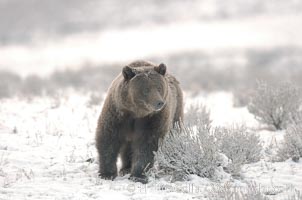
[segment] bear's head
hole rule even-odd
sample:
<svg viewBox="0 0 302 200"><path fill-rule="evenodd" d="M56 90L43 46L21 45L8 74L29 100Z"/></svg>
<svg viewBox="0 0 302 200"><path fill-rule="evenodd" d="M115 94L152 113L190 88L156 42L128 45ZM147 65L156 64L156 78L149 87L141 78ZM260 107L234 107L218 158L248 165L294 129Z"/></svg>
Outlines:
<svg viewBox="0 0 302 200"><path fill-rule="evenodd" d="M161 64L157 66L149 63L148 65L141 66L129 65L124 67L122 71L123 78L122 91L122 103L124 108L132 113L135 118L141 118L151 114L156 113L162 110L166 105L166 99L168 91L168 83L166 77L166 64Z"/></svg>

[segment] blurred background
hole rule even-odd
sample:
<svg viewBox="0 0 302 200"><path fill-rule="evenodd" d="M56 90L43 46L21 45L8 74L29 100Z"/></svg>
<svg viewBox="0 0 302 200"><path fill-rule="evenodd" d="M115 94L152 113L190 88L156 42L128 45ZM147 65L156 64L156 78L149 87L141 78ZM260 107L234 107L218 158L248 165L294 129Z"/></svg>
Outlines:
<svg viewBox="0 0 302 200"><path fill-rule="evenodd" d="M234 92L239 106L245 104L245 98L258 79L269 82L290 81L302 86L302 1L296 0L169 0L162 1L158 0L53 0L0 0L0 98L53 95L62 90L71 88L76 91L101 93L105 92L112 80L121 70L124 65L136 59L145 59L155 63L164 62L168 66L168 70L178 78L187 94L193 95L221 90Z"/></svg>

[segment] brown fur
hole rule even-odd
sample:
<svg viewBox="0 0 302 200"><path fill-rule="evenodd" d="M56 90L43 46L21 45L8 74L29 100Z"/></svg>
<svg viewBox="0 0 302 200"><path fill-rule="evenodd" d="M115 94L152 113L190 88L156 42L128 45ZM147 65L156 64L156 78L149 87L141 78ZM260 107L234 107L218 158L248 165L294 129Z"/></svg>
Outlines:
<svg viewBox="0 0 302 200"><path fill-rule="evenodd" d="M147 178L144 173L148 169L153 165L154 156L152 152L157 151L159 140L165 136L170 130L174 123L182 121L183 115L183 96L177 80L172 76L166 73L166 66L163 64L157 65L144 61L136 61L123 68L122 72L112 83L108 91L107 97L103 106L103 109L98 121L98 125L96 135L96 145L99 156L99 173L102 178L109 179L114 179L117 175L117 168L116 163L118 155L121 155L122 165L120 173L123 175L130 172L132 180L143 182L147 182Z"/></svg>

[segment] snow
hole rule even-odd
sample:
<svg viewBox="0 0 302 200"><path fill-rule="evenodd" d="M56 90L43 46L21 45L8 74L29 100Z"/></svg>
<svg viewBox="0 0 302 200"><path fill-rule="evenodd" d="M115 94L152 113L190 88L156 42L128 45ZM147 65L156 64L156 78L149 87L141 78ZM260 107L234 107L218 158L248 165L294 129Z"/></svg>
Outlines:
<svg viewBox="0 0 302 200"><path fill-rule="evenodd" d="M157 25L151 25L151 24L132 27L125 29L109 29L105 31L101 30L93 32L88 32L80 33L58 39L58 40L35 38L33 44L29 45L9 45L0 47L0 69L8 69L19 73L25 76L30 74L47 75L55 70L68 68L78 68L88 63L93 64L124 63L137 59L159 56L163 57L170 54L188 51L201 51L210 52L225 51L227 52L236 50L273 48L287 46L302 46L302 41L299 36L302 34L301 23L302 15L294 14L292 15L264 15L226 20L200 21L196 20L182 21L167 24Z"/></svg>
<svg viewBox="0 0 302 200"><path fill-rule="evenodd" d="M231 184L235 186L246 186L246 181L254 181L261 185L266 194L272 199L283 199L293 188L302 190L302 160L298 163L289 160L285 162L271 162L268 155L264 153L265 157L256 163L245 165L242 170L243 179L236 180L221 173L221 180L214 181L196 176L191 176L190 181L171 183L164 178L156 179L151 177L149 183L145 185L128 180L129 175L118 177L113 181L102 180L97 177L98 165L96 159L97 155L94 145L94 137L97 119L101 109L101 101L99 106L91 106L87 104L90 95L78 94L74 91L60 95L59 99L48 97L42 97L30 99L21 98L5 99L1 100L0 113L0 199L6 200L15 199L67 199L73 199L77 200L86 199L207 199L207 195L213 184ZM246 123L248 127L256 130L259 126L251 114L249 114L246 108L234 108L232 102L232 95L224 91L212 94L200 96L191 99L187 98L186 103L197 101L204 103L209 107L214 126L227 126L240 123ZM275 132L266 130L258 130L257 134L259 134L265 148L270 146L272 142L278 143L283 140L284 131ZM87 162L89 158L93 162ZM277 145L272 145L273 149Z"/></svg>
<svg viewBox="0 0 302 200"><path fill-rule="evenodd" d="M213 126L230 126L238 124L243 124L249 127L256 127L260 124L255 120L253 115L248 111L246 107L234 108L233 98L233 94L228 92L220 91L222 92L217 92L211 93L207 95L200 95L196 97L185 100L185 105L188 106L191 104L200 103L208 107L211 112L211 118Z"/></svg>

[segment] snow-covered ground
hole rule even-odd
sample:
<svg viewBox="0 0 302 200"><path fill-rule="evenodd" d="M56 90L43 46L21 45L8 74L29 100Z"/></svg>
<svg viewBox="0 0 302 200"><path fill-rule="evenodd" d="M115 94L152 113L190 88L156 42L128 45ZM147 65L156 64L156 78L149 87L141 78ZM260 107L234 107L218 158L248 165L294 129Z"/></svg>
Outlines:
<svg viewBox="0 0 302 200"><path fill-rule="evenodd" d="M34 44L24 44L0 46L0 69L10 70L22 75L36 74L46 76L55 70L69 68L79 68L86 64L95 64L126 63L136 59L160 56L162 57L181 52L192 51L218 52L220 51L233 52L236 50L273 48L286 46L299 47L302 45L301 35L302 33L302 15L293 14L295 15L260 15L256 17L229 19L230 20L204 21L193 20L187 21L182 21L161 25L142 25L125 29L114 29L102 30L89 33L79 33L53 40L52 38L34 38Z"/></svg>
<svg viewBox="0 0 302 200"><path fill-rule="evenodd" d="M242 168L242 179L236 180L228 176L217 182L204 178L192 176L190 181L171 183L164 179L151 179L149 183L145 185L129 181L127 176L118 178L114 181L101 180L97 176L98 165L96 159L97 154L94 145L94 133L98 116L101 109L101 101L99 106L89 105L89 95L70 93L64 93L57 99L46 97L30 99L21 99L17 98L1 100L0 113L0 200L27 199L120 199L207 199L208 192L214 184L241 186L246 187L245 181L254 181L261 186L261 190L272 199L284 199L295 189L302 190L302 162L296 163L290 161L272 163L267 155L259 162L246 165ZM234 108L232 102L232 95L223 91L192 99L186 99L187 103L199 101L204 103L210 108L213 125L218 126L240 124L244 123L251 129L258 129L259 125L249 113L246 108ZM275 132L264 130L257 131L261 138L264 148L269 147L271 151L282 140L284 132Z"/></svg>

